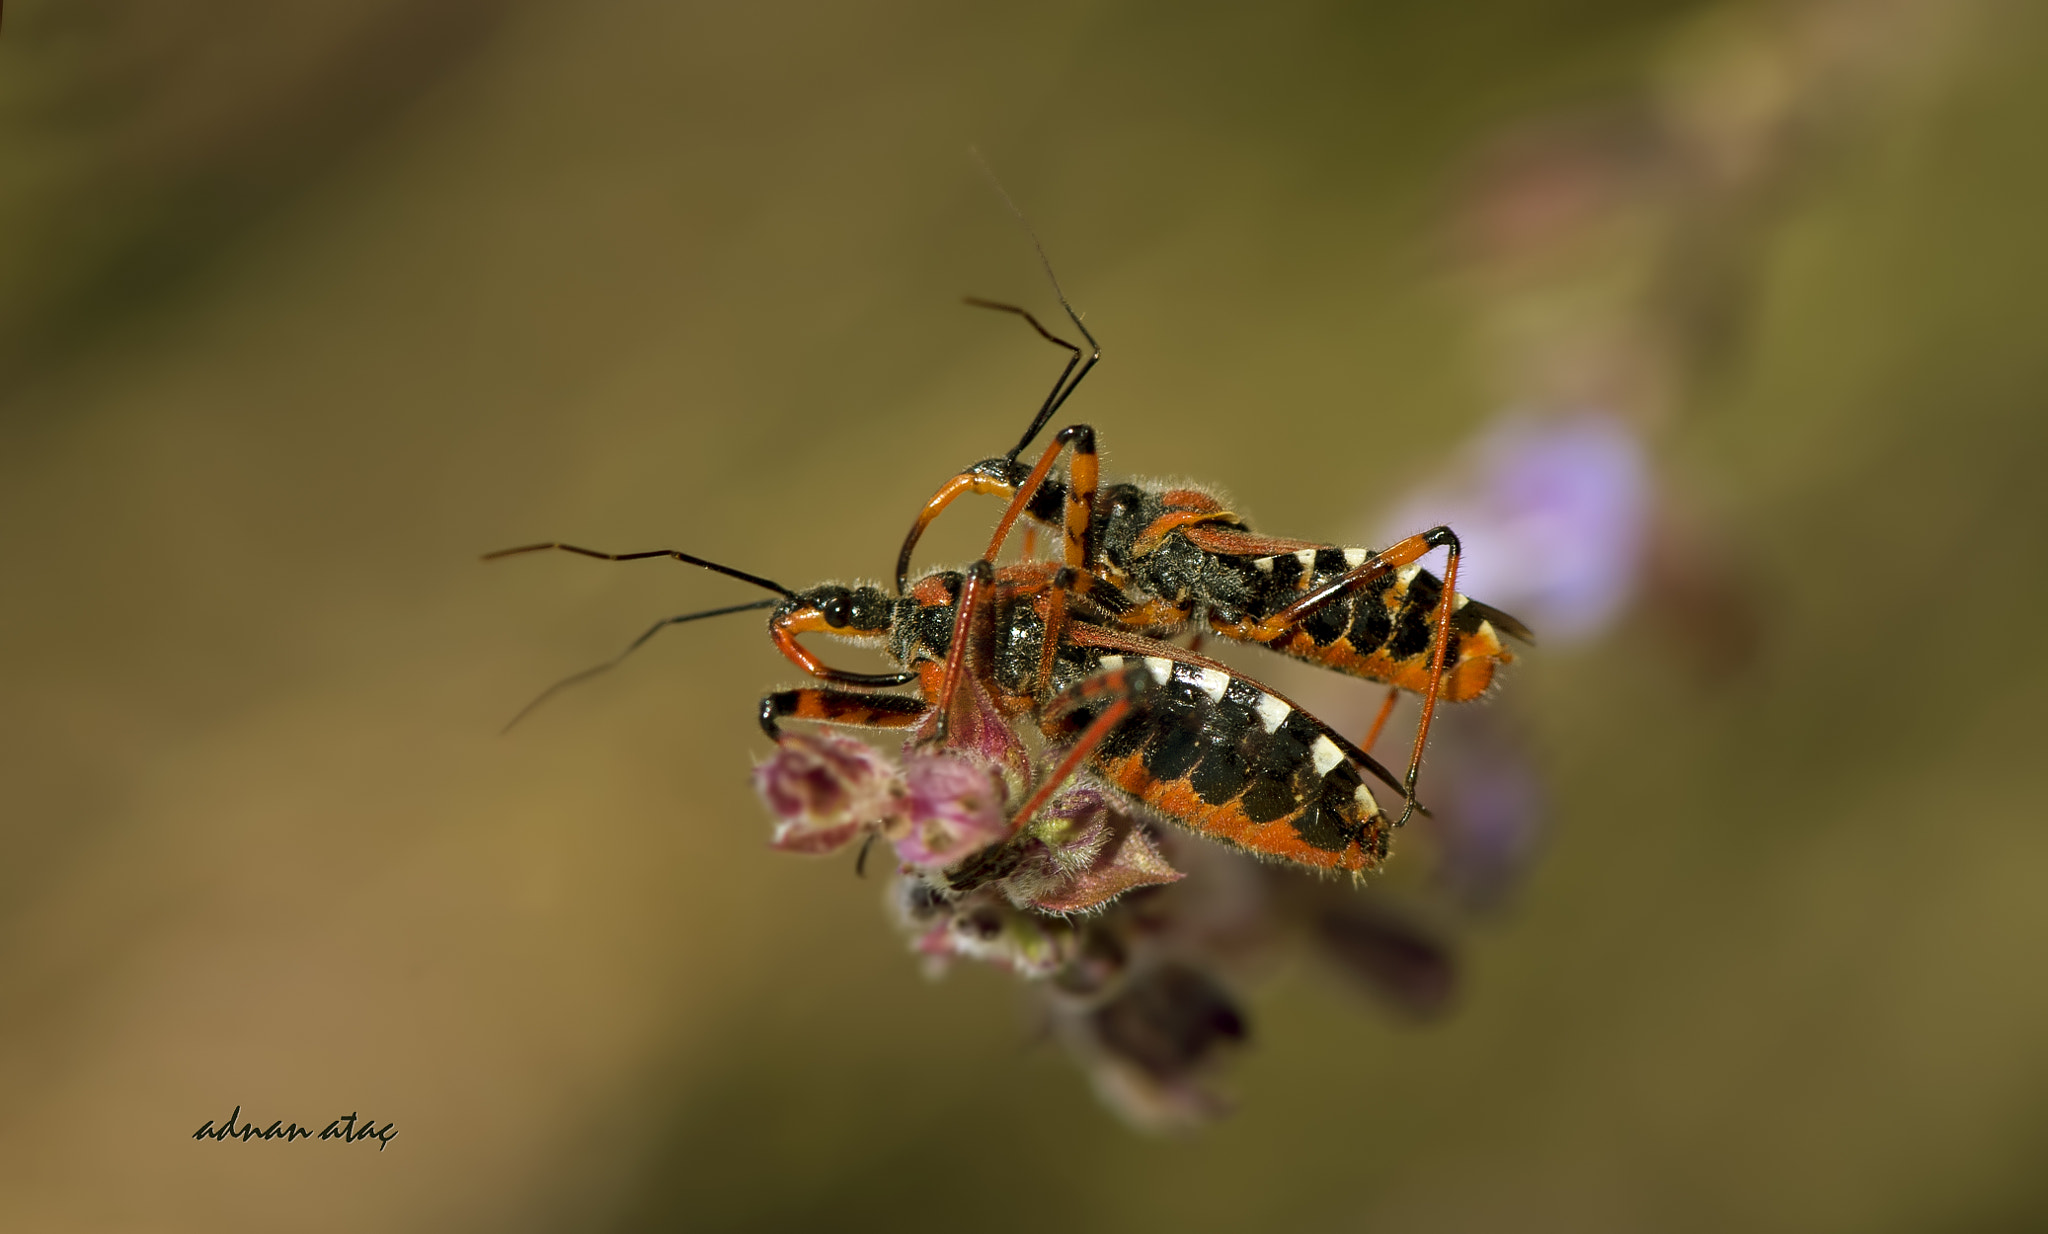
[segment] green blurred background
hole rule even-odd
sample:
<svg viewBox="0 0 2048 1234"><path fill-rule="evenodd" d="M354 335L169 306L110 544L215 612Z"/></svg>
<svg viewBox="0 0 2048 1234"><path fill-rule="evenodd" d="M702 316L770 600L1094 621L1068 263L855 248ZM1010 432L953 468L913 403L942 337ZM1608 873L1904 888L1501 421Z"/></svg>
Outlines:
<svg viewBox="0 0 2048 1234"><path fill-rule="evenodd" d="M1623 2L911 5L15 3L0 43L0 515L9 531L0 641L0 1222L16 1230L963 1228L1413 1230L2001 1230L2048 1224L2048 906L2037 747L2047 673L2024 618L2043 600L2048 11L2034 4ZM1252 996L1256 1041L1232 1077L1239 1113L1190 1138L1145 1139L1115 1121L989 970L927 982L879 911L879 883L772 852L747 780L758 694L792 678L748 616L678 630L501 740L497 727L543 683L611 653L654 617L752 596L699 571L536 558L480 567L479 551L553 536L620 550L675 545L793 582L884 574L911 511L950 470L1010 442L1057 356L961 293L1050 303L1027 243L964 152L977 143L1027 211L1110 355L1072 407L1102 431L1109 470L1212 479L1276 533L1350 537L1516 393L1491 330L1531 293L1458 237L1491 155L1548 126L1649 132L1704 72L1707 131L1728 116L1736 190L1652 193L1602 252L1683 276L1702 312L1665 307L1647 427L1662 475L1709 527L1756 632L1746 656L1699 657L1651 605L1600 641L1528 654L1494 703L1524 721L1556 804L1544 854L1509 912L1472 933L1457 1014L1402 1027L1311 965L1290 965ZM238 1103L257 1120L393 1119L391 1148L190 1141ZM1562 253L1536 283L1601 286L1612 305L1612 262ZM1755 138L1772 107L1798 116L1794 137ZM961 557L984 508L925 558Z"/></svg>

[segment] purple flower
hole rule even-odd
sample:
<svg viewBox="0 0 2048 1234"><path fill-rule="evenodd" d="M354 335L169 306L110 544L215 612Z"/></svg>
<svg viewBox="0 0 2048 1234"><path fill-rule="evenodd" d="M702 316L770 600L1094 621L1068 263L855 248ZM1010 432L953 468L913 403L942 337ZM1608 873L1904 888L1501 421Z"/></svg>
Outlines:
<svg viewBox="0 0 2048 1234"><path fill-rule="evenodd" d="M1033 842L1004 888L1015 903L1045 912L1070 913L1098 910L1129 890L1178 882L1184 875L1167 862L1146 831L1131 814L1114 806L1105 790L1081 782L1053 799L1032 828Z"/></svg>
<svg viewBox="0 0 2048 1234"><path fill-rule="evenodd" d="M779 821L770 845L786 851L821 854L837 851L899 811L903 788L901 774L886 757L860 741L830 733L790 733L779 741L775 753L753 770L756 792Z"/></svg>
<svg viewBox="0 0 2048 1234"><path fill-rule="evenodd" d="M1544 834L1549 807L1541 777L1532 765L1525 737L1506 714L1490 709L1452 712L1438 716L1443 738L1431 778L1438 784L1435 825L1429 831L1437 847L1436 881L1465 909L1481 913L1502 907L1535 859Z"/></svg>
<svg viewBox="0 0 2048 1234"><path fill-rule="evenodd" d="M1642 442L1625 422L1605 414L1583 413L1573 416L1541 419L1525 414L1507 414L1468 446L1453 478L1418 491L1396 511L1394 524L1404 534L1439 523L1453 527L1463 543L1458 590L1523 618L1546 643L1567 643L1599 635L1619 614L1636 591L1654 513L1651 466Z"/></svg>
<svg viewBox="0 0 2048 1234"><path fill-rule="evenodd" d="M940 870L1008 837L1010 827L1004 810L1007 792L1000 774L981 761L945 750L936 753L910 752L904 759L902 775L906 793L902 808L885 830L905 864Z"/></svg>

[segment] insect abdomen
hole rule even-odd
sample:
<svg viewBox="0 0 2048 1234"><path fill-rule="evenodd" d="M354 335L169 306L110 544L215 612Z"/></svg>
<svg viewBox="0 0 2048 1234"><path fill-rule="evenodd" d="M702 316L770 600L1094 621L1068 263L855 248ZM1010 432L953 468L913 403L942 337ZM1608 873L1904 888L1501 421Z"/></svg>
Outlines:
<svg viewBox="0 0 2048 1234"><path fill-rule="evenodd" d="M1432 573L1413 566L1386 574L1348 594L1339 595L1298 622L1275 633L1256 630L1255 621L1212 615L1212 625L1228 637L1259 641L1277 651L1343 672L1419 692L1427 690L1433 653L1434 613L1442 595L1442 582ZM1483 608L1460 597L1452 613L1441 698L1464 702L1485 692L1497 666L1513 660ZM1277 613L1316 586L1348 570L1371 555L1363 549L1325 549L1253 559L1249 564L1263 583L1250 611L1255 617Z"/></svg>
<svg viewBox="0 0 2048 1234"><path fill-rule="evenodd" d="M1089 761L1104 778L1190 829L1248 850L1318 868L1360 871L1376 867L1386 854L1390 825L1360 778L1358 768L1317 722L1281 699L1223 671L1147 657L1142 662L1159 687L1146 692L1141 709L1108 736ZM1102 709L1079 711L1066 723L1078 729ZM1123 666L1127 658L1109 655L1099 661L1105 670Z"/></svg>

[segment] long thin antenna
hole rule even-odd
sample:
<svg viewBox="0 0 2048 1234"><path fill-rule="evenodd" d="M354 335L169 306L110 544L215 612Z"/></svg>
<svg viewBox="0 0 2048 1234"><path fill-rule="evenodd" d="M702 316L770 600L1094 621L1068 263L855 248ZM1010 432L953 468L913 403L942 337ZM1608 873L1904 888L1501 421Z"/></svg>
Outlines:
<svg viewBox="0 0 2048 1234"><path fill-rule="evenodd" d="M1020 441L1004 457L1013 462L1044 427L1101 358L1101 347L1065 295L1043 246L1025 215L1004 187L977 146L969 146L969 153L1003 202L1024 229L1031 242L1059 302L1069 318L1088 342L1092 353L1071 380L1056 384Z"/></svg>
<svg viewBox="0 0 2048 1234"><path fill-rule="evenodd" d="M673 549L654 550L622 554L613 554L558 542L545 542L494 551L481 556L486 562L514 555L547 550L558 550L602 560L619 562L655 558L669 558L704 568L775 592L787 598L794 598L796 593L780 584L768 579Z"/></svg>
<svg viewBox="0 0 2048 1234"><path fill-rule="evenodd" d="M617 665L664 628L673 625L740 612L770 608L781 602L777 599L764 599L743 604L728 606L667 618L656 623L611 660L567 677L550 686L513 716L500 733L507 733L527 715L560 690L609 670Z"/></svg>

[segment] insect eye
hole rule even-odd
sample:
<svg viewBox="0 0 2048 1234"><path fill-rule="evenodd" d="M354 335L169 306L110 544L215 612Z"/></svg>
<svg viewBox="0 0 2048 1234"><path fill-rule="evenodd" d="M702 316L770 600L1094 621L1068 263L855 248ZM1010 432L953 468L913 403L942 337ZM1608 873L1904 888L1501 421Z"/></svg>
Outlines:
<svg viewBox="0 0 2048 1234"><path fill-rule="evenodd" d="M827 598L820 607L827 623L836 628L841 628L848 624L850 617L850 601L846 594L840 593Z"/></svg>

